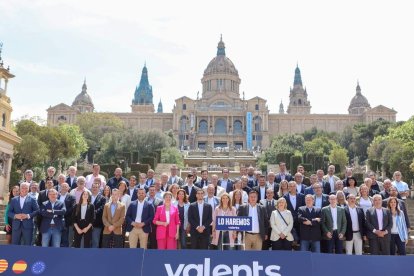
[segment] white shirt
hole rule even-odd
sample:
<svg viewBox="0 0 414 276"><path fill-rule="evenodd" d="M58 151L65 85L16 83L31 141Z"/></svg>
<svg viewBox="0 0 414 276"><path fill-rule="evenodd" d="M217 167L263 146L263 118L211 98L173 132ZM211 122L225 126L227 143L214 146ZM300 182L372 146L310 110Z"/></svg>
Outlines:
<svg viewBox="0 0 414 276"><path fill-rule="evenodd" d="M393 222L391 230L392 235L393 234L398 234L398 231L396 219L397 216L394 216L393 214L392 218Z"/></svg>
<svg viewBox="0 0 414 276"><path fill-rule="evenodd" d="M322 206L322 196L318 197L319 196L315 196L315 207L320 208L321 210Z"/></svg>
<svg viewBox="0 0 414 276"><path fill-rule="evenodd" d="M81 205L81 219L85 219L87 209L87 205Z"/></svg>
<svg viewBox="0 0 414 276"><path fill-rule="evenodd" d="M331 192L335 191L335 181L333 176L328 176L329 181L331 189Z"/></svg>
<svg viewBox="0 0 414 276"><path fill-rule="evenodd" d="M349 210L352 223L352 230L354 231L358 231L360 230L359 227L358 215L357 212L356 207L352 208L353 207L349 207Z"/></svg>
<svg viewBox="0 0 414 276"><path fill-rule="evenodd" d="M64 203L66 197L68 193L63 194L65 195L61 194L60 193L59 201L63 203Z"/></svg>
<svg viewBox="0 0 414 276"><path fill-rule="evenodd" d="M375 208L378 220L378 226L380 228L375 230L383 230L383 212L382 208L376 208L376 210Z"/></svg>
<svg viewBox="0 0 414 276"><path fill-rule="evenodd" d="M191 195L191 190L192 192L193 185L187 185L188 187L188 195Z"/></svg>
<svg viewBox="0 0 414 276"><path fill-rule="evenodd" d="M20 200L20 205L21 209L23 209L25 200L26 200L27 196L27 195L23 197L20 196L19 198Z"/></svg>
<svg viewBox="0 0 414 276"><path fill-rule="evenodd" d="M91 204L95 204L94 203L98 194L97 195L93 195L92 193L91 198Z"/></svg>
<svg viewBox="0 0 414 276"><path fill-rule="evenodd" d="M258 216L257 205L254 206L254 207L249 204L248 206L249 210L249 216L252 217L252 233L260 233L260 230Z"/></svg>
<svg viewBox="0 0 414 276"><path fill-rule="evenodd" d="M296 209L296 195L294 196L290 194L289 193L289 198L292 205L293 209Z"/></svg>
<svg viewBox="0 0 414 276"><path fill-rule="evenodd" d="M265 199L266 197L266 187L264 186L259 188L260 192L260 200Z"/></svg>
<svg viewBox="0 0 414 276"><path fill-rule="evenodd" d="M166 183L166 184L162 186L164 191L168 191L167 187L168 189L168 183Z"/></svg>
<svg viewBox="0 0 414 276"><path fill-rule="evenodd" d="M50 202L52 207L52 211L56 202L55 200L55 202L51 203L53 202ZM54 220L52 219L50 223L51 224L55 224Z"/></svg>
<svg viewBox="0 0 414 276"><path fill-rule="evenodd" d="M215 208L214 195L213 197L209 198L211 197L207 197L207 203L212 206L212 210L216 209Z"/></svg>
<svg viewBox="0 0 414 276"><path fill-rule="evenodd" d="M302 185L298 184L297 187L297 193L302 193Z"/></svg>
<svg viewBox="0 0 414 276"><path fill-rule="evenodd" d="M85 187L89 190L92 188L92 185L94 181L95 177L93 174L91 174L87 176L86 177ZM99 174L96 178L100 178L101 180L101 185L104 186L105 186L106 182L106 180L104 176Z"/></svg>
<svg viewBox="0 0 414 276"><path fill-rule="evenodd" d="M204 202L202 203L196 203L198 204L198 208L200 220L199 226L200 226L204 225L202 223L203 210Z"/></svg>
<svg viewBox="0 0 414 276"><path fill-rule="evenodd" d="M226 190L227 190L228 179L222 179L220 183L220 186Z"/></svg>
<svg viewBox="0 0 414 276"><path fill-rule="evenodd" d="M132 187L129 188L129 193L131 197L132 197L135 191L135 187L130 188Z"/></svg>
<svg viewBox="0 0 414 276"><path fill-rule="evenodd" d="M166 221L168 225L170 222L170 211L166 211Z"/></svg>
<svg viewBox="0 0 414 276"><path fill-rule="evenodd" d="M402 181L396 182L398 181L393 181L392 184L395 188L396 187L398 192L402 192L409 191L409 189L408 184ZM403 199L406 199L405 195L404 197L400 197Z"/></svg>
<svg viewBox="0 0 414 276"><path fill-rule="evenodd" d="M142 222L141 217L142 219L142 214L144 205L144 201L140 202L138 199L137 204L137 214L135 220L135 222L140 223Z"/></svg>
<svg viewBox="0 0 414 276"><path fill-rule="evenodd" d="M330 207L331 213L333 221L333 230L337 230L338 229L337 224L337 209L336 207L334 208L333 209L331 205Z"/></svg>

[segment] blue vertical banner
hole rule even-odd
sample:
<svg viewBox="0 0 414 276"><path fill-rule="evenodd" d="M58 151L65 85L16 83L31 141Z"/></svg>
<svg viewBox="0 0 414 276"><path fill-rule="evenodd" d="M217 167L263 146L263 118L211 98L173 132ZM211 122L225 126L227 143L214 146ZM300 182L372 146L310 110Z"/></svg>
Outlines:
<svg viewBox="0 0 414 276"><path fill-rule="evenodd" d="M251 150L252 148L252 114L251 112L247 112L246 115L246 141L247 145L246 145L248 150Z"/></svg>

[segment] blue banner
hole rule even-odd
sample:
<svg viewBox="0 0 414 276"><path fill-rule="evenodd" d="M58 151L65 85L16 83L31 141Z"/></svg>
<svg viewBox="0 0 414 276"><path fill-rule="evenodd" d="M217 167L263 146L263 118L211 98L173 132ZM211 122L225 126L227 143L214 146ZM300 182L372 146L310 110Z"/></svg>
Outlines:
<svg viewBox="0 0 414 276"><path fill-rule="evenodd" d="M247 149L250 150L252 149L252 114L251 112L247 112L246 115L246 139Z"/></svg>
<svg viewBox="0 0 414 276"><path fill-rule="evenodd" d="M217 216L216 219L216 229L222 231L252 231L252 217L232 216Z"/></svg>
<svg viewBox="0 0 414 276"><path fill-rule="evenodd" d="M144 253L144 249L91 249L59 248L50 248L23 246L6 245L0 247L0 275L10 275L21 274L26 275L59 276L90 275L88 276L123 275L137 276L141 274Z"/></svg>

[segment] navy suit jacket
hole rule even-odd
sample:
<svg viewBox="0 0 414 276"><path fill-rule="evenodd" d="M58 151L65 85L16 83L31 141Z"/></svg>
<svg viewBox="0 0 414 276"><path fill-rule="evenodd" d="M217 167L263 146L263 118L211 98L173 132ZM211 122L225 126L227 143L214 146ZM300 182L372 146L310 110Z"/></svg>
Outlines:
<svg viewBox="0 0 414 276"><path fill-rule="evenodd" d="M233 189L233 184L234 182L230 179L228 179L227 182L226 193L230 193ZM222 186L221 183L223 180L224 179L220 179L218 182L218 186Z"/></svg>
<svg viewBox="0 0 414 276"><path fill-rule="evenodd" d="M151 232L151 224L154 218L155 213L154 210L154 206L146 201L145 199L141 217L141 222L145 224L143 228L142 228L145 233L147 233ZM130 206L128 208L126 215L127 231L131 231L133 229L132 222L135 222L136 216L137 218L138 205L138 201L136 200L131 202Z"/></svg>
<svg viewBox="0 0 414 276"><path fill-rule="evenodd" d="M134 189L132 193L131 192L130 188L128 186L127 191L128 195L130 195L131 199L131 201L137 200L138 199L137 195L137 191L138 191L137 187L134 187Z"/></svg>
<svg viewBox="0 0 414 276"><path fill-rule="evenodd" d="M40 213L42 217L40 228L41 233L46 233L50 229L50 225L52 220L53 219L55 226L58 230L62 230L63 228L63 219L66 212L66 210L65 205L61 202L57 200L56 201L53 207L53 209L50 201L45 202L40 205ZM46 210L53 210L53 212L49 212Z"/></svg>
<svg viewBox="0 0 414 276"><path fill-rule="evenodd" d="M191 190L191 194L189 194L189 188L187 184L183 186L182 189L184 189L188 196L188 201L191 203L195 202L197 200L196 195L197 192L200 188L197 186L193 185Z"/></svg>
<svg viewBox="0 0 414 276"><path fill-rule="evenodd" d="M103 222L102 220L104 207L106 203L106 199L100 194L98 194L93 204L95 208L95 220L93 224L94 227L102 228L104 227Z"/></svg>
<svg viewBox="0 0 414 276"><path fill-rule="evenodd" d="M306 188L304 192L304 196L305 195L309 194L314 195L314 191L312 186L310 186Z"/></svg>
<svg viewBox="0 0 414 276"><path fill-rule="evenodd" d="M297 224L298 220L298 213L299 207L304 206L305 206L305 197L303 194L299 193L297 193L296 196L296 208L294 209L292 204L289 198L289 194L285 195L284 198L286 199L287 203L288 210L291 212L295 223Z"/></svg>
<svg viewBox="0 0 414 276"><path fill-rule="evenodd" d="M212 222L212 213L213 211L211 205L208 204L204 202L203 206L202 219L202 224L205 228L203 233L200 234L196 229L200 224L200 219L198 207L198 204L199 203L195 202L190 204L188 211L188 221L190 224L190 231L191 235L205 235L209 236L211 227L210 226Z"/></svg>
<svg viewBox="0 0 414 276"><path fill-rule="evenodd" d="M289 181L288 182L293 180L293 178L291 174L289 173L285 173L285 180ZM282 180L280 173L279 173L277 174L276 175L275 182L278 183L280 183Z"/></svg>
<svg viewBox="0 0 414 276"><path fill-rule="evenodd" d="M322 203L321 210L324 207L329 205L330 204L329 201L329 196L325 194L322 194ZM316 202L316 197L314 194L314 207Z"/></svg>
<svg viewBox="0 0 414 276"><path fill-rule="evenodd" d="M42 191L46 189L46 182L45 180L41 180L41 182L39 184L39 191ZM55 179L53 179L53 185L56 189L57 191L58 181Z"/></svg>
<svg viewBox="0 0 414 276"><path fill-rule="evenodd" d="M344 209L347 222L347 226L345 234L345 237L347 241L351 241L353 239L353 235L352 222L349 209L349 206L345 206ZM365 222L365 215L362 208L358 207L356 207L357 215L358 217L359 231L362 237L366 235Z"/></svg>
<svg viewBox="0 0 414 276"><path fill-rule="evenodd" d="M73 182L74 183L71 183L71 179L69 175L66 179L66 183L68 183L70 188L70 190L77 188L77 178L75 175Z"/></svg>
<svg viewBox="0 0 414 276"><path fill-rule="evenodd" d="M36 200L32 198L27 195L22 209L20 206L20 196L17 196L13 198L10 202L9 210L8 212L8 216L13 219L12 228L17 230L21 228L28 229L34 228L33 218L38 214L39 210L39 206L36 201ZM28 214L31 218L22 220L14 219L15 214L22 214L20 213Z"/></svg>
<svg viewBox="0 0 414 276"><path fill-rule="evenodd" d="M68 227L73 224L72 221L72 217L73 209L76 203L76 199L75 196L71 195L68 193L67 192L64 202L66 211L64 216L65 224ZM60 195L59 194L58 199L60 199Z"/></svg>

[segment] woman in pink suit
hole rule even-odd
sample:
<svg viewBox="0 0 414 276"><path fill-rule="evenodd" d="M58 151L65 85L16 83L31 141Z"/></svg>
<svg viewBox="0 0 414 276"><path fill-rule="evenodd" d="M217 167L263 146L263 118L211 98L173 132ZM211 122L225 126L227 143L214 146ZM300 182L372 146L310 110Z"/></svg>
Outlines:
<svg viewBox="0 0 414 276"><path fill-rule="evenodd" d="M156 236L158 247L158 249L177 249L177 241L179 238L179 230L180 222L178 208L172 204L172 192L165 192L163 196L164 201L163 205L157 207L156 213L153 222L157 227L156 232Z"/></svg>

